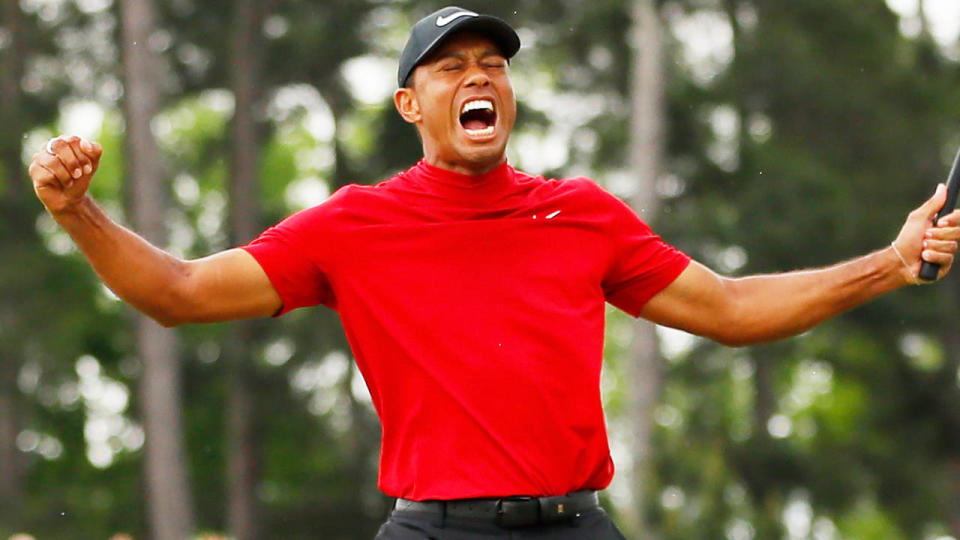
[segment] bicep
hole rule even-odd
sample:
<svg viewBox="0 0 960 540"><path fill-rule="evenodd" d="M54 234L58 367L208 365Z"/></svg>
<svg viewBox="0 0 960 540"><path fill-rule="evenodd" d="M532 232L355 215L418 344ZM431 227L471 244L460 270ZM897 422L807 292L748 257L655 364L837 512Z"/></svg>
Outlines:
<svg viewBox="0 0 960 540"><path fill-rule="evenodd" d="M691 261L685 270L670 284L649 300L640 312L640 316L656 323L714 339L720 339L735 307L734 297L730 289L730 281L696 261Z"/></svg>
<svg viewBox="0 0 960 540"><path fill-rule="evenodd" d="M186 265L187 281L187 303L190 307L190 312L187 318L193 322L212 322L246 318L270 316L278 312L282 305L282 300L266 273L254 257L243 249L232 249L206 257L190 261Z"/></svg>

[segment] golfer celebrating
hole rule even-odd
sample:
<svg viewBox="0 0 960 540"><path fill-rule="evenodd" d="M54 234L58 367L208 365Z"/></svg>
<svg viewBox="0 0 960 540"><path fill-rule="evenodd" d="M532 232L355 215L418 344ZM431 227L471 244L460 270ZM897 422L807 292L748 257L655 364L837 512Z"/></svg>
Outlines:
<svg viewBox="0 0 960 540"><path fill-rule="evenodd" d="M521 46L515 31L500 19L448 6L415 23L400 59L395 105L403 119L414 125L422 142L423 160L375 186L345 186L319 205L289 217L246 246L188 262L165 253L109 219L86 193L102 152L100 145L71 136L54 139L34 157L29 170L37 195L57 222L70 234L103 281L122 298L165 325L279 315L299 307L321 304L337 310L383 426L379 488L399 500L379 539L464 538L623 538L597 504L596 491L607 487L613 474L599 391L605 301L642 318L737 346L791 336L879 295L916 282L922 261L941 264L940 278L951 268L960 235L960 211L931 222L946 200L943 187L910 215L891 247L824 269L733 279L721 277L661 240L632 210L588 179L549 180L519 172L507 163L505 149L518 111L507 64Z"/></svg>

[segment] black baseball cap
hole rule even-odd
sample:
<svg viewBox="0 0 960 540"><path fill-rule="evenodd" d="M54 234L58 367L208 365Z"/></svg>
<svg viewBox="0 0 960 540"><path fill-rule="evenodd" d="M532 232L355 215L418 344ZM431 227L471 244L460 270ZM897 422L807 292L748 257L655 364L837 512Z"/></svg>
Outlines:
<svg viewBox="0 0 960 540"><path fill-rule="evenodd" d="M410 75L416 67L448 37L457 32L468 30L483 34L496 44L507 59L512 58L520 48L520 41L516 32L508 23L494 16L478 14L472 11L453 6L449 6L434 12L420 20L414 25L400 58L398 72L398 87L404 87Z"/></svg>

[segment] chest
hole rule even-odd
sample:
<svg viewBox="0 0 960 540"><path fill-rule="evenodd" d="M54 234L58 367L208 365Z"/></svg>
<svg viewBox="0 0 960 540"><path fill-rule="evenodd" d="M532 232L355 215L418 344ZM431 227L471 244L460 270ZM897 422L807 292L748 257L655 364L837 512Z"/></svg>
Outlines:
<svg viewBox="0 0 960 540"><path fill-rule="evenodd" d="M578 300L600 296L605 269L610 263L610 250L601 228L574 220L531 216L439 223L371 225L357 228L340 236L335 275L341 285L369 289L389 288L415 291L439 302L444 296L480 295L520 295L534 300L566 298Z"/></svg>

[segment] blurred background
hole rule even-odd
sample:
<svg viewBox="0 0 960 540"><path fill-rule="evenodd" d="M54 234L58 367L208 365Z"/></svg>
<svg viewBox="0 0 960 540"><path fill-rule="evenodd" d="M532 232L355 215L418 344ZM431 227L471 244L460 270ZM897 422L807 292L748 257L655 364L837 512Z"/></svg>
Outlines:
<svg viewBox="0 0 960 540"><path fill-rule="evenodd" d="M304 308L277 320L163 329L137 316L106 289L34 197L24 168L54 134L75 134L101 141L106 151L91 191L112 216L180 256L198 257L245 242L289 213L315 204L346 183L377 183L421 157L415 132L392 109L396 62L411 24L443 3L402 0L0 0L0 539L372 538L393 503L375 489L379 426L334 312ZM960 1L952 0L524 0L459 1L460 6L499 15L519 29L524 46L511 65L521 113L507 154L514 167L549 176L587 175L626 200L666 239L718 271L734 276L822 265L888 246L905 218L944 178L960 140ZM632 539L960 539L960 279L955 274L938 285L895 292L794 339L735 350L609 311L603 390L617 477L602 502Z"/></svg>

